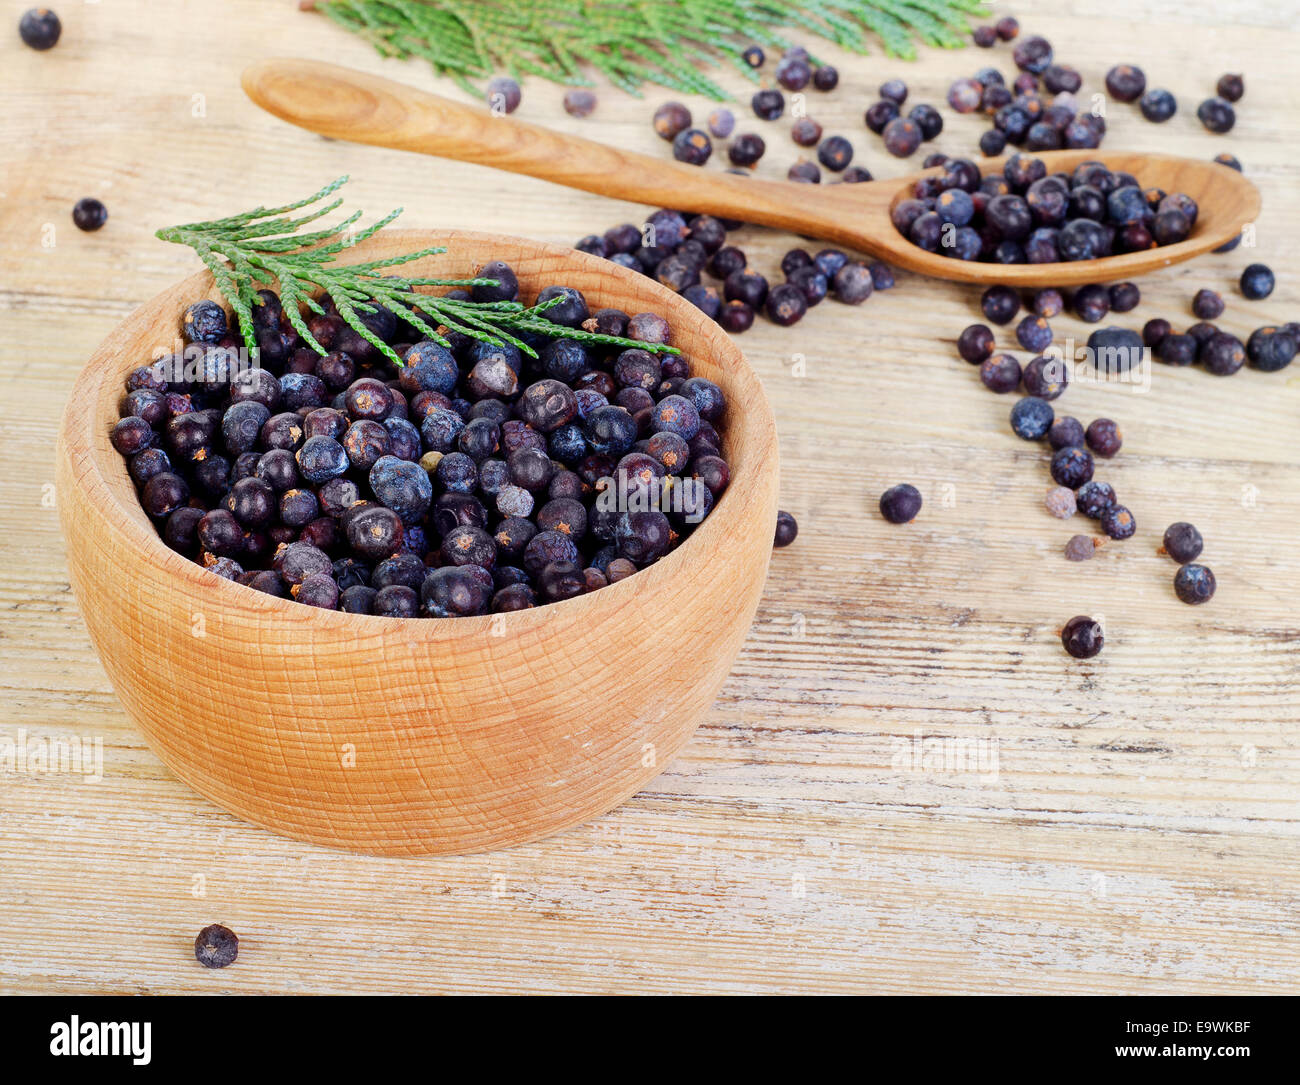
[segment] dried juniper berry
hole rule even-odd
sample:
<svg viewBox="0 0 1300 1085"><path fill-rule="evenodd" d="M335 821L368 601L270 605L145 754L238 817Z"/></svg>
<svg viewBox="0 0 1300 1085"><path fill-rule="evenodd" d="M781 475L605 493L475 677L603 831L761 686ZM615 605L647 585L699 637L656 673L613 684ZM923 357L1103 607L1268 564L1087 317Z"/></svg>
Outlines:
<svg viewBox="0 0 1300 1085"><path fill-rule="evenodd" d="M927 141L937 138L943 129L943 118L939 111L929 104L917 104L909 111L908 118L920 128L923 139Z"/></svg>
<svg viewBox="0 0 1300 1085"><path fill-rule="evenodd" d="M1025 37L1013 50L1013 61L1022 71L1035 75L1041 74L1051 64L1053 57L1053 49L1049 42L1040 36Z"/></svg>
<svg viewBox="0 0 1300 1085"><path fill-rule="evenodd" d="M1102 531L1112 539L1120 540L1130 538L1136 532L1136 522L1131 511L1122 505L1113 504L1104 510L1099 518L1099 523Z"/></svg>
<svg viewBox="0 0 1300 1085"><path fill-rule="evenodd" d="M1293 332L1288 330L1289 326L1282 328L1267 326L1256 329L1249 338L1246 345L1248 360L1254 368L1268 372L1280 370L1290 364L1300 349L1300 328Z"/></svg>
<svg viewBox="0 0 1300 1085"><path fill-rule="evenodd" d="M1016 332L1017 341L1023 349L1037 353L1047 350L1052 343L1053 335L1050 325L1045 318L1036 316L1027 316L1017 325Z"/></svg>
<svg viewBox="0 0 1300 1085"><path fill-rule="evenodd" d="M957 339L957 347L961 358L971 364L980 364L993 353L995 342L993 332L985 324L974 324L967 327Z"/></svg>
<svg viewBox="0 0 1300 1085"><path fill-rule="evenodd" d="M1073 490L1063 485L1059 485L1048 490L1044 500L1045 507L1052 516L1059 519L1069 519L1076 511L1076 498Z"/></svg>
<svg viewBox="0 0 1300 1085"><path fill-rule="evenodd" d="M1092 455L1084 449L1076 446L1059 449L1052 457L1050 469L1053 480L1061 486L1075 490L1091 479L1094 471L1094 463Z"/></svg>
<svg viewBox="0 0 1300 1085"><path fill-rule="evenodd" d="M798 535L798 524L794 517L784 510L778 510L773 547L780 548L790 545Z"/></svg>
<svg viewBox="0 0 1300 1085"><path fill-rule="evenodd" d="M915 518L922 506L922 496L917 488L909 484L898 484L886 490L879 499L879 506L882 516L891 523L900 524L909 522Z"/></svg>
<svg viewBox="0 0 1300 1085"><path fill-rule="evenodd" d="M1061 633L1062 644L1067 653L1074 658L1085 659L1094 657L1101 651L1104 644L1103 627L1089 616L1077 616L1070 619L1063 627Z"/></svg>
<svg viewBox="0 0 1300 1085"><path fill-rule="evenodd" d="M1047 434L1054 420L1054 411L1050 404L1041 398L1029 396L1017 401L1010 414L1011 426L1016 435L1026 440L1039 440Z"/></svg>
<svg viewBox="0 0 1300 1085"><path fill-rule="evenodd" d="M1021 366L1013 356L1003 353L992 355L980 364L980 377L985 386L995 393L1002 394L1013 392L1019 388L1022 376Z"/></svg>
<svg viewBox="0 0 1300 1085"><path fill-rule="evenodd" d="M1029 395L1050 401L1060 397L1067 387L1069 377L1068 370L1063 357L1056 355L1040 355L1029 362L1024 368L1022 378L1025 389Z"/></svg>
<svg viewBox="0 0 1300 1085"><path fill-rule="evenodd" d="M798 183L811 183L816 184L821 182L821 172L818 166L814 163L802 159L790 167L787 173L787 180Z"/></svg>
<svg viewBox="0 0 1300 1085"><path fill-rule="evenodd" d="M993 46L999 38L995 27L988 25L983 25L975 28L972 33L972 39L975 45L982 48L989 48Z"/></svg>
<svg viewBox="0 0 1300 1085"><path fill-rule="evenodd" d="M1078 510L1090 518L1099 519L1105 511L1116 504L1116 495L1112 486L1108 483L1093 480L1086 483L1077 490L1076 495Z"/></svg>
<svg viewBox="0 0 1300 1085"><path fill-rule="evenodd" d="M1098 418L1089 424L1085 433L1086 444L1096 455L1106 458L1112 458L1122 446L1122 434L1118 426L1113 420L1106 418Z"/></svg>
<svg viewBox="0 0 1300 1085"><path fill-rule="evenodd" d="M21 17L19 23L19 31L21 39L30 48L40 51L49 50L57 44L61 34L61 20L52 10L45 8L33 8L26 11Z"/></svg>
<svg viewBox="0 0 1300 1085"><path fill-rule="evenodd" d="M690 165L703 166L712 154L713 146L710 137L705 131L691 128L681 132L672 140L673 155L676 160Z"/></svg>
<svg viewBox="0 0 1300 1085"><path fill-rule="evenodd" d="M72 219L77 228L85 232L93 232L98 230L106 223L108 216L107 208L102 201L92 197L86 197L79 200L74 206L72 213Z"/></svg>
<svg viewBox="0 0 1300 1085"><path fill-rule="evenodd" d="M423 613L430 617L439 618L472 616L484 613L492 599L494 585L489 571L472 566L445 566L431 571L422 585L420 593Z"/></svg>
<svg viewBox="0 0 1300 1085"><path fill-rule="evenodd" d="M889 123L899 116L899 107L897 103L887 99L882 99L871 106L864 112L864 122L867 128L878 135L882 134Z"/></svg>
<svg viewBox="0 0 1300 1085"><path fill-rule="evenodd" d="M757 272L746 267L732 273L724 282L724 297L729 301L740 301L753 308L762 307L768 292L768 280Z"/></svg>
<svg viewBox="0 0 1300 1085"><path fill-rule="evenodd" d="M924 138L923 131L919 124L912 118L895 117L884 126L882 133L885 148L891 155L901 158L909 157L918 149Z"/></svg>
<svg viewBox="0 0 1300 1085"><path fill-rule="evenodd" d="M851 261L839 268L832 277L831 285L837 299L842 302L855 305L865 301L872 293L874 288L870 270L863 264Z"/></svg>
<svg viewBox="0 0 1300 1085"><path fill-rule="evenodd" d="M497 76L490 80L487 86L487 100L491 111L496 115L513 113L521 103L521 88L516 80L508 76Z"/></svg>
<svg viewBox="0 0 1300 1085"><path fill-rule="evenodd" d="M710 133L713 137L721 139L729 137L735 128L735 116L731 110L722 107L712 110L707 118L707 125Z"/></svg>
<svg viewBox="0 0 1300 1085"><path fill-rule="evenodd" d="M214 924L201 929L194 941L194 949L195 959L206 968L225 968L236 961L238 953L239 939L235 933L223 925Z"/></svg>
<svg viewBox="0 0 1300 1085"><path fill-rule="evenodd" d="M798 322L807 313L808 301L803 289L795 283L787 282L773 287L768 294L765 302L767 315L775 323L782 326L788 326Z"/></svg>
<svg viewBox="0 0 1300 1085"><path fill-rule="evenodd" d="M1195 526L1187 522L1172 523L1165 531L1160 552L1167 555L1180 564L1193 561L1201 554L1203 547L1203 538Z"/></svg>
<svg viewBox="0 0 1300 1085"><path fill-rule="evenodd" d="M1183 366L1191 365L1196 359L1199 347L1196 339L1190 335L1171 333L1162 337L1156 349L1156 355L1164 364Z"/></svg>
<svg viewBox="0 0 1300 1085"><path fill-rule="evenodd" d="M1236 119L1234 107L1227 101L1220 97L1212 97L1202 102L1198 108L1197 113L1198 118L1206 129L1212 132L1220 134L1226 133L1234 127Z"/></svg>
<svg viewBox="0 0 1300 1085"><path fill-rule="evenodd" d="M182 330L186 340L192 343L218 343L229 333L226 311L214 301L204 299L187 307L182 317Z"/></svg>
<svg viewBox="0 0 1300 1085"><path fill-rule="evenodd" d="M110 440L115 450L124 456L132 456L154 445L158 436L143 418L136 416L130 416L117 421L110 434Z"/></svg>
<svg viewBox="0 0 1300 1085"><path fill-rule="evenodd" d="M1218 331L1202 344L1198 354L1198 361L1211 373L1222 376L1232 375L1242 368L1247 358L1246 347L1236 336Z"/></svg>
<svg viewBox="0 0 1300 1085"><path fill-rule="evenodd" d="M380 560L396 552L402 544L403 530L400 518L394 511L381 505L354 508L345 518L345 533L348 543L357 554L369 560Z"/></svg>
<svg viewBox="0 0 1300 1085"><path fill-rule="evenodd" d="M754 113L761 119L770 121L779 118L785 110L785 97L779 90L771 89L763 89L758 91L752 96L751 105Z"/></svg>
<svg viewBox="0 0 1300 1085"><path fill-rule="evenodd" d="M1241 74L1229 73L1221 76L1216 85L1216 91L1219 97L1229 102L1236 102L1244 95L1244 79Z"/></svg>
<svg viewBox="0 0 1300 1085"><path fill-rule="evenodd" d="M845 169L851 162L854 152L852 144L843 136L834 135L827 138L818 146L818 160L826 168L834 172L839 172Z"/></svg>
<svg viewBox="0 0 1300 1085"><path fill-rule="evenodd" d="M994 324L1005 325L1015 318L1021 307L1020 295L1011 286L995 285L986 289L981 296L981 309L985 317Z"/></svg>
<svg viewBox="0 0 1300 1085"><path fill-rule="evenodd" d="M1239 284L1243 296L1250 300L1260 300L1266 298L1273 292L1275 285L1275 275L1267 265L1260 263L1254 263L1245 268L1240 277Z"/></svg>
<svg viewBox="0 0 1300 1085"><path fill-rule="evenodd" d="M1162 88L1154 88L1146 91L1141 97L1139 107L1144 117L1154 123L1164 123L1174 116L1177 110L1177 101L1172 93Z"/></svg>
<svg viewBox="0 0 1300 1085"><path fill-rule="evenodd" d="M1225 306L1222 297L1216 292L1207 288L1197 290L1192 302L1192 311L1201 321L1213 321L1223 314Z"/></svg>
<svg viewBox="0 0 1300 1085"><path fill-rule="evenodd" d="M1141 69L1129 64L1120 64L1110 68L1105 77L1105 85L1110 96L1121 102L1131 102L1137 100L1146 88L1146 77Z"/></svg>
<svg viewBox="0 0 1300 1085"><path fill-rule="evenodd" d="M752 167L762 158L765 151L765 142L760 135L752 133L741 133L728 146L728 158L735 167Z"/></svg>
<svg viewBox="0 0 1300 1085"><path fill-rule="evenodd" d="M1103 544L1104 540L1091 536L1080 534L1076 534L1069 539L1064 548L1064 555L1068 561L1079 562L1089 560L1093 557L1097 549Z"/></svg>
<svg viewBox="0 0 1300 1085"><path fill-rule="evenodd" d="M680 102L666 102L655 110L652 119L653 128L660 137L670 142L681 132L690 128L692 118L689 109Z"/></svg>
<svg viewBox="0 0 1300 1085"><path fill-rule="evenodd" d="M1208 567L1193 563L1188 563L1181 566L1174 578L1174 589L1179 600L1190 605L1198 605L1208 601L1215 594L1216 584L1214 574Z"/></svg>

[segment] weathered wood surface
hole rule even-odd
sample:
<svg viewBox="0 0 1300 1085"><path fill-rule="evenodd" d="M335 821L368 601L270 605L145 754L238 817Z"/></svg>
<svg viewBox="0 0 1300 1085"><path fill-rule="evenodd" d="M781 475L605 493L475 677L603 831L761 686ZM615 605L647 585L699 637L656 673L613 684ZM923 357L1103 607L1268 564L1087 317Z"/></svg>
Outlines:
<svg viewBox="0 0 1300 1085"><path fill-rule="evenodd" d="M238 89L244 63L270 55L320 56L456 95L417 64L382 63L366 46L286 3L117 3L66 8L64 42L41 56L10 39L0 71L0 314L0 553L0 739L103 739L103 781L0 768L0 991L457 991L1294 992L1297 988L1297 773L1300 769L1296 526L1300 516L1300 375L1157 370L1149 394L1078 385L1057 405L1086 421L1103 413L1121 421L1126 448L1104 471L1135 510L1140 532L1083 566L1066 565L1059 547L1082 524L1053 521L1042 509L1045 456L1008 433L1006 409L955 356L952 339L976 315L976 290L900 274L898 288L852 310L828 301L792 330L761 323L740 342L768 385L783 443L782 504L800 516L800 540L778 555L748 644L702 729L660 779L614 814L541 843L467 859L378 860L299 845L245 825L196 795L164 769L118 706L70 596L52 495L54 431L77 369L122 315L195 267L191 254L152 239L158 226L304 195L329 177L351 172L350 203L375 214L403 204L406 224L490 230L568 242L643 210L482 168L313 138L256 110ZM1296 270L1300 37L1286 8L1253 0L1118 5L1111 0L1053 0L1020 15L1097 89L1108 65L1127 58L1180 97L1180 115L1159 128L1114 105L1107 147L1203 156L1235 152L1265 195L1256 249L1207 258L1145 278L1137 321L1161 314L1191 324L1188 299L1200 285L1224 290L1230 331L1300 318ZM881 79L902 74L917 100L940 102L950 80L991 62L1012 70L1006 46L901 62L837 56L842 88L809 104L829 132L845 132L878 176L902 173L860 121ZM563 115L560 90L532 81L519 116L651 153L667 153L648 127L657 90L641 103L604 88L597 114L582 122ZM1154 553L1164 526L1177 518L1198 523L1220 586L1214 602L1193 611L1171 595L1172 564ZM985 739L997 771L945 771L898 755L917 739ZM1245 70L1249 89L1229 137L1203 132L1193 110L1225 70ZM190 956L193 933L214 920L233 926L244 942L237 967L208 974ZM1107 650L1083 665L1064 657L1054 630L1082 612L1105 615ZM873 513L879 492L909 479L928 499L916 523L897 529ZM1250 258L1270 262L1281 280L1271 300L1248 304L1232 284ZM78 234L67 212L85 194L104 197L113 217L99 235ZM778 178L797 155L783 131L736 113L770 142L763 175ZM947 110L938 149L969 154L982 123ZM793 237L746 229L742 244L769 271ZM1062 318L1057 333L1084 338L1087 326Z"/></svg>

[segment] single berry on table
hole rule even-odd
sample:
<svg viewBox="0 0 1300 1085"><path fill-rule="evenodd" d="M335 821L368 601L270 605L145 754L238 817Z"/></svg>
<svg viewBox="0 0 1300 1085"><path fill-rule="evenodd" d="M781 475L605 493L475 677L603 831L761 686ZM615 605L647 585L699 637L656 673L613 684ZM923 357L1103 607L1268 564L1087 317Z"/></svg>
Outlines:
<svg viewBox="0 0 1300 1085"><path fill-rule="evenodd" d="M879 505L882 516L891 523L900 524L910 522L919 513L922 503L922 496L916 488L909 484L899 484L888 489L880 496Z"/></svg>
<svg viewBox="0 0 1300 1085"><path fill-rule="evenodd" d="M235 962L238 954L239 938L228 928L219 924L214 924L201 929L194 941L194 952L196 960L206 968L223 968Z"/></svg>
<svg viewBox="0 0 1300 1085"><path fill-rule="evenodd" d="M1121 313L1128 312L1136 308L1140 302L1141 296L1139 287L1131 282L1123 282L1110 286L1109 291L1109 306L1111 311Z"/></svg>
<svg viewBox="0 0 1300 1085"><path fill-rule="evenodd" d="M1203 538L1195 526L1187 522L1180 521L1172 524L1165 531L1160 552L1167 555L1180 564L1192 562L1201 554L1203 547Z"/></svg>
<svg viewBox="0 0 1300 1085"><path fill-rule="evenodd" d="M1061 632L1062 644L1068 654L1075 658L1084 659L1095 657L1101 650L1104 644L1104 637L1101 625L1088 616L1075 616L1066 623Z"/></svg>
<svg viewBox="0 0 1300 1085"><path fill-rule="evenodd" d="M597 104L597 98L594 92L585 88L571 88L565 92L563 99L563 107L569 115L580 118L588 117L595 109Z"/></svg>
<svg viewBox="0 0 1300 1085"><path fill-rule="evenodd" d="M783 510L778 510L774 542L774 546L778 548L790 545L798 535L798 525L794 517L789 513Z"/></svg>
<svg viewBox="0 0 1300 1085"><path fill-rule="evenodd" d="M1048 434L1049 444L1055 450L1075 446L1082 446L1085 442L1085 430L1079 420L1071 416L1058 416L1053 422Z"/></svg>
<svg viewBox="0 0 1300 1085"><path fill-rule="evenodd" d="M780 117L784 111L785 105L784 95L780 91L773 89L764 89L755 93L750 101L754 114L764 120L774 120Z"/></svg>
<svg viewBox="0 0 1300 1085"><path fill-rule="evenodd" d="M1196 293L1192 302L1192 311L1201 321L1211 321L1221 316L1224 311L1225 307L1222 297L1216 292L1207 288L1203 288Z"/></svg>
<svg viewBox="0 0 1300 1085"><path fill-rule="evenodd" d="M48 8L33 8L25 12L20 18L19 29L21 39L28 46L39 51L51 49L57 44L61 34L61 23L59 17Z"/></svg>
<svg viewBox="0 0 1300 1085"><path fill-rule="evenodd" d="M1120 540L1130 538L1136 532L1136 522L1131 511L1122 505L1114 504L1101 513L1098 521L1104 533L1113 539Z"/></svg>
<svg viewBox="0 0 1300 1085"><path fill-rule="evenodd" d="M1068 519L1075 514L1077 508L1075 492L1066 485L1059 485L1048 490L1044 502L1047 511L1054 517L1060 519Z"/></svg>
<svg viewBox="0 0 1300 1085"><path fill-rule="evenodd" d="M1181 565L1174 578L1174 586L1177 597L1183 602L1190 605L1197 605L1207 602L1215 594L1216 584L1214 573L1207 567L1193 562Z"/></svg>
<svg viewBox="0 0 1300 1085"><path fill-rule="evenodd" d="M985 324L974 324L967 327L958 338L957 346L960 356L968 363L978 365L993 354L995 340L992 332Z"/></svg>
<svg viewBox="0 0 1300 1085"><path fill-rule="evenodd" d="M1066 559L1075 562L1090 560L1094 555L1096 550L1104 541L1088 535L1076 534L1069 539L1065 545L1064 552Z"/></svg>
<svg viewBox="0 0 1300 1085"><path fill-rule="evenodd" d="M1052 479L1060 486L1075 490L1092 479L1094 464L1092 455L1084 449L1076 446L1059 449L1052 457L1050 468Z"/></svg>
<svg viewBox="0 0 1300 1085"><path fill-rule="evenodd" d="M1036 397L1023 397L1013 406L1010 416L1011 426L1016 435L1026 440L1039 440L1047 434L1054 420L1054 410L1047 401Z"/></svg>
<svg viewBox="0 0 1300 1085"><path fill-rule="evenodd" d="M1162 88L1155 88L1145 92L1140 99L1139 106L1144 118L1154 123L1163 123L1173 117L1177 110L1177 102L1173 94Z"/></svg>
<svg viewBox="0 0 1300 1085"><path fill-rule="evenodd" d="M507 76L498 76L489 81L487 88L487 98L490 109L495 114L509 114L514 112L521 103L521 89L517 81Z"/></svg>
<svg viewBox="0 0 1300 1085"><path fill-rule="evenodd" d="M1111 96L1121 102L1131 102L1137 100L1146 88L1146 77L1141 69L1127 64L1120 64L1110 68L1105 77L1105 86Z"/></svg>
<svg viewBox="0 0 1300 1085"><path fill-rule="evenodd" d="M658 107L652 117L652 124L657 134L666 141L671 141L681 132L690 128L692 120L690 110L680 102L670 101Z"/></svg>
<svg viewBox="0 0 1300 1085"><path fill-rule="evenodd" d="M1021 305L1020 295L1012 288L1000 285L995 285L986 289L981 297L981 309L985 317L993 323L1000 325L1008 324L1019 312Z"/></svg>
<svg viewBox="0 0 1300 1085"><path fill-rule="evenodd" d="M87 232L92 232L101 228L107 222L108 214L106 206L98 199L91 197L85 197L78 201L73 210L72 215L73 220L78 229Z"/></svg>
<svg viewBox="0 0 1300 1085"><path fill-rule="evenodd" d="M1090 423L1085 433L1087 445L1096 455L1111 459L1117 453L1122 445L1122 434L1118 426L1113 420L1106 418L1099 418Z"/></svg>
<svg viewBox="0 0 1300 1085"><path fill-rule="evenodd" d="M1229 73L1220 77L1216 86L1216 90L1219 97L1229 102L1236 102L1244 95L1244 80L1242 75L1234 73Z"/></svg>
<svg viewBox="0 0 1300 1085"><path fill-rule="evenodd" d="M1229 102L1219 97L1208 98L1199 105L1197 112L1198 118L1207 130L1220 134L1226 133L1234 127L1236 119L1234 108Z"/></svg>
<svg viewBox="0 0 1300 1085"><path fill-rule="evenodd" d="M1003 353L991 355L980 364L980 379L989 390L999 394L1004 394L1016 391L1021 384L1022 372L1020 364L1013 356Z"/></svg>
<svg viewBox="0 0 1300 1085"><path fill-rule="evenodd" d="M1275 284L1275 275L1267 265L1260 263L1254 263L1245 268L1241 275L1239 283L1242 294L1249 300L1260 300L1269 296L1273 291Z"/></svg>
<svg viewBox="0 0 1300 1085"><path fill-rule="evenodd" d="M681 131L673 138L673 155L676 160L691 165L704 165L712 154L712 143L707 133L701 130L692 128Z"/></svg>
<svg viewBox="0 0 1300 1085"><path fill-rule="evenodd" d="M751 133L745 133L736 137L728 147L728 156L733 165L741 167L747 167L755 165L762 157L765 151L765 143L761 136Z"/></svg>

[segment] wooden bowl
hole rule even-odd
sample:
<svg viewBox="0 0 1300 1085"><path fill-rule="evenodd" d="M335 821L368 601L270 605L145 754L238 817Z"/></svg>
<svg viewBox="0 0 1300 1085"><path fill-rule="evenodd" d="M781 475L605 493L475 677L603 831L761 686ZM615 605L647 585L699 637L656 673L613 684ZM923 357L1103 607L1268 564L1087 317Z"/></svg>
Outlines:
<svg viewBox="0 0 1300 1085"><path fill-rule="evenodd" d="M130 370L174 346L184 305L215 292L209 273L197 274L146 303L109 335L78 377L59 433L58 494L72 583L96 649L121 701L160 758L181 778L220 806L262 827L305 841L385 855L456 853L504 847L541 837L609 811L652 780L685 743L721 687L750 626L764 583L777 512L778 454L773 416L759 380L730 338L693 306L648 279L604 260L558 246L476 233L388 230L358 248L358 258L383 258L437 244L450 251L410 266L419 274L462 277L500 258L515 268L526 299L553 282L577 286L593 306L663 313L696 374L717 381L730 400L722 436L733 479L712 513L683 545L653 566L595 593L531 610L479 618L395 619L318 610L221 579L166 547L141 507L124 462L108 442Z"/></svg>

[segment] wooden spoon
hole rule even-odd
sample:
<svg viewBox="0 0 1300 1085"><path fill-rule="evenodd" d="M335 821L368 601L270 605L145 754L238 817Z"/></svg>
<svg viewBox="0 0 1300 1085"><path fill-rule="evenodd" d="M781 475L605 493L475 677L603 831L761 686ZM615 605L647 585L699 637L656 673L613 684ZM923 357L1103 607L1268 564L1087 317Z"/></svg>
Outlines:
<svg viewBox="0 0 1300 1085"><path fill-rule="evenodd" d="M246 68L241 82L252 101L284 120L329 137L413 151L490 166L613 197L732 218L834 241L927 276L974 283L1003 283L1020 287L1069 285L1129 278L1182 261L1226 243L1258 215L1261 200L1255 186L1240 173L1220 164L1160 155L1086 150L1039 153L1051 171L1068 170L1089 159L1134 175L1143 186L1184 193L1196 200L1200 211L1193 235L1181 243L1090 261L1011 265L962 261L926 252L899 234L890 221L890 208L911 194L914 181L941 168L893 179L854 184L813 185L748 178L618 149L426 93L396 82L343 67L298 59L269 59ZM1000 170L1005 158L982 161L985 172Z"/></svg>

